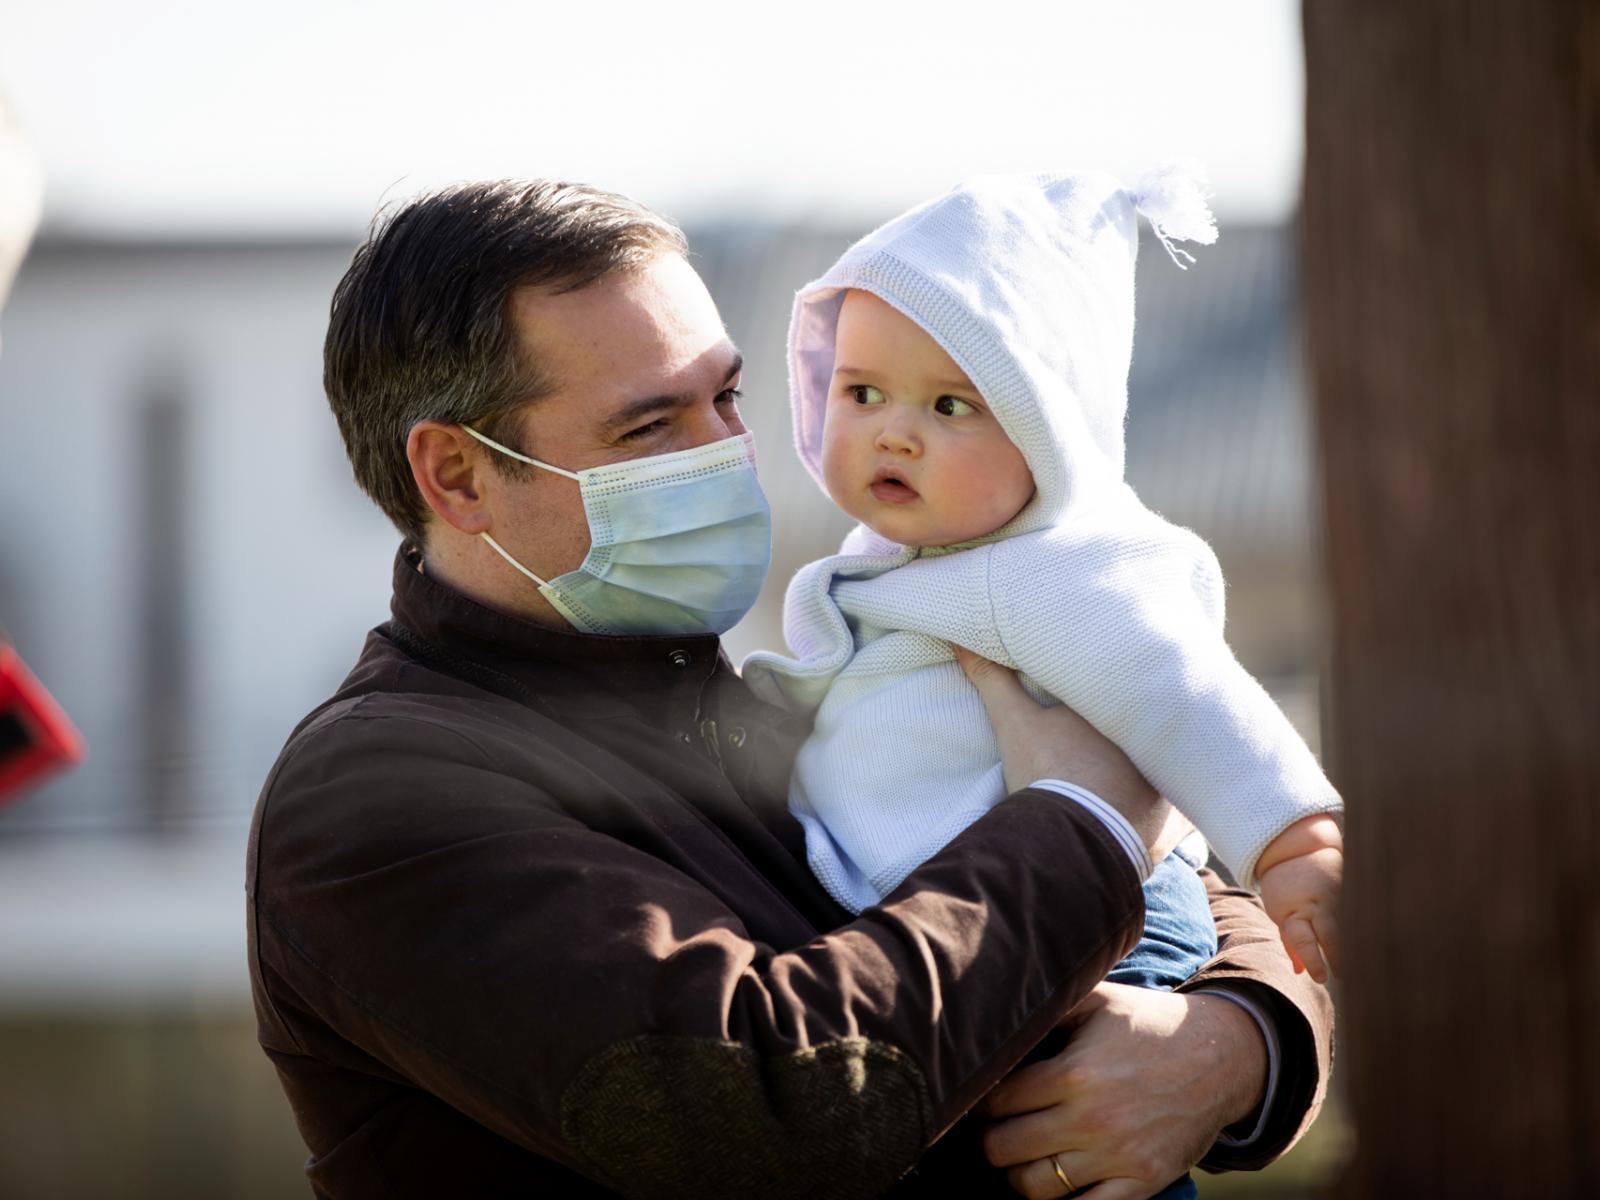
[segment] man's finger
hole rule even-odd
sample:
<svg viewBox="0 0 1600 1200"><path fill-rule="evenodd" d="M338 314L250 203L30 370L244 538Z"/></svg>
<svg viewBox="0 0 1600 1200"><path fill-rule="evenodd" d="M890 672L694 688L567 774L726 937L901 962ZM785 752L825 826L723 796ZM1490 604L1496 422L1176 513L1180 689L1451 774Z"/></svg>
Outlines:
<svg viewBox="0 0 1600 1200"><path fill-rule="evenodd" d="M1111 1179L1098 1184L1084 1191L1073 1193L1077 1200L1145 1200L1163 1190L1168 1184L1153 1186L1141 1181L1129 1179Z"/></svg>
<svg viewBox="0 0 1600 1200"><path fill-rule="evenodd" d="M1047 1159L1008 1169L1006 1173L1008 1182L1017 1193L1032 1200L1053 1200L1057 1197L1079 1194L1075 1192L1069 1193L1055 1174L1053 1167Z"/></svg>
<svg viewBox="0 0 1600 1200"><path fill-rule="evenodd" d="M1007 737L1018 734L1017 724L1035 719L1043 707L1023 689L1016 672L979 655L958 647L956 651L958 663L976 688L999 738L1004 752Z"/></svg>
<svg viewBox="0 0 1600 1200"><path fill-rule="evenodd" d="M1017 1068L989 1093L984 1102L984 1111L990 1116L998 1118L1034 1112L1058 1103L1069 1094L1072 1082L1069 1063L1063 1061L1068 1051L1040 1061Z"/></svg>
<svg viewBox="0 0 1600 1200"><path fill-rule="evenodd" d="M1004 689L1009 685L1019 692L1023 691L1014 672L963 647L952 645L957 661L967 676L987 699L987 690L996 687Z"/></svg>
<svg viewBox="0 0 1600 1200"><path fill-rule="evenodd" d="M1074 1154L1062 1153L1057 1156L1074 1190L1069 1192L1061 1181L1050 1158L1046 1157L1007 1171L1008 1182L1020 1194L1033 1200L1053 1200L1058 1197L1070 1196L1078 1200L1145 1200L1164 1189L1167 1184L1153 1185L1136 1179L1116 1178L1100 1181L1081 1180L1074 1170Z"/></svg>
<svg viewBox="0 0 1600 1200"><path fill-rule="evenodd" d="M1074 1132L1074 1117L1065 1104L1052 1107L1003 1120L989 1127L983 1134L982 1143L985 1156L992 1165L1002 1168L1021 1165L1039 1159L1084 1136Z"/></svg>
<svg viewBox="0 0 1600 1200"><path fill-rule="evenodd" d="M975 663L981 661L981 657L965 647L951 642L951 647L958 663L964 671L970 673Z"/></svg>

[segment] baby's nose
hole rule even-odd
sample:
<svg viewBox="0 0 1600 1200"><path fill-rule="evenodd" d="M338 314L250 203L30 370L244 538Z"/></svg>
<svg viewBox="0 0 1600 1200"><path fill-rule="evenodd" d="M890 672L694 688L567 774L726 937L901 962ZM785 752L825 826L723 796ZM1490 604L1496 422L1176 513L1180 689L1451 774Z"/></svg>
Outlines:
<svg viewBox="0 0 1600 1200"><path fill-rule="evenodd" d="M903 419L891 418L885 420L878 433L876 444L879 449L895 453L914 454L920 452L921 444L920 439L911 424Z"/></svg>

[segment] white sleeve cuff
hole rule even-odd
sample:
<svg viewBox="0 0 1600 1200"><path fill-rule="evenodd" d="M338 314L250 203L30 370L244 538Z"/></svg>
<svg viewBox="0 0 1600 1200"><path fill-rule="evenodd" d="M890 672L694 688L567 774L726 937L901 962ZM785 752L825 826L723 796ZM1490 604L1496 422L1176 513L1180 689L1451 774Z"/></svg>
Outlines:
<svg viewBox="0 0 1600 1200"><path fill-rule="evenodd" d="M1153 870L1153 866L1148 849L1127 820L1113 807L1093 793L1073 783L1054 779L1042 779L1031 784L1033 788L1048 790L1075 800L1099 818L1116 841L1122 846L1136 870L1142 883L1148 880Z"/></svg>
<svg viewBox="0 0 1600 1200"><path fill-rule="evenodd" d="M1242 993L1218 984L1196 989L1193 994L1215 995L1225 998L1241 1007L1254 1019L1262 1034L1266 1046L1268 1067L1266 1087L1254 1126L1248 1133L1240 1134L1225 1129L1217 1138L1218 1144L1236 1148L1247 1147L1260 1136L1268 1123L1268 1117L1273 1107L1278 1087L1280 1050L1276 1028L1256 1003Z"/></svg>

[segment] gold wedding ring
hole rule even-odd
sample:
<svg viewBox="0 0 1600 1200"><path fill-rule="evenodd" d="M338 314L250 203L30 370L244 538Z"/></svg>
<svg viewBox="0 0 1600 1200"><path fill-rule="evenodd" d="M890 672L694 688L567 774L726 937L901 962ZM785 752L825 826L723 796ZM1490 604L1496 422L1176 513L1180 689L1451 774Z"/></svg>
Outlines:
<svg viewBox="0 0 1600 1200"><path fill-rule="evenodd" d="M1069 1195L1077 1190L1061 1165L1057 1156L1052 1154L1049 1158L1056 1176L1066 1189Z"/></svg>

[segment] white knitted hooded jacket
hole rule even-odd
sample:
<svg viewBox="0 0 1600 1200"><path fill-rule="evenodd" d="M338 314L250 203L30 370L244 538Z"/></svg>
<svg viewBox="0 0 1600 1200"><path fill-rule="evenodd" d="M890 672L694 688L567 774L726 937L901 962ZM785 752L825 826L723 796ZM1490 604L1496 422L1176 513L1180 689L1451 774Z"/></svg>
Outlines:
<svg viewBox="0 0 1600 1200"><path fill-rule="evenodd" d="M1341 806L1313 756L1265 691L1237 662L1223 639L1223 581L1207 544L1146 509L1123 480L1123 429L1133 326L1137 212L1144 212L1176 261L1172 238L1213 241L1216 232L1196 182L1169 170L1131 193L1103 173L976 178L890 222L851 247L828 273L797 293L790 333L791 397L799 455L821 484L821 437L838 314L847 288L869 291L920 324L964 370L1031 468L1036 495L1010 522L982 539L937 549L902 547L859 525L837 554L802 567L786 592L785 631L792 657L763 652L748 657L742 673L758 695L795 711L815 713L813 731L796 760L789 803L805 829L811 868L837 900L856 911L873 904L1005 795L998 749L981 700L954 660L952 642L1018 670L1034 695L1066 702L1123 749L1154 786L1186 813L1241 881L1251 882L1259 852L1291 822Z"/></svg>

